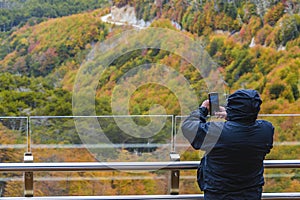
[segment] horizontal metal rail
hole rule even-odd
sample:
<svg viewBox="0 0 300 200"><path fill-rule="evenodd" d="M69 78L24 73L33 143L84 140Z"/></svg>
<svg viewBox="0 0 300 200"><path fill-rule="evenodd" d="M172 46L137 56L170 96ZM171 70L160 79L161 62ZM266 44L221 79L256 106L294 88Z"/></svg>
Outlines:
<svg viewBox="0 0 300 200"><path fill-rule="evenodd" d="M93 171L116 170L169 170L182 169L180 170L187 169L197 169L199 162L195 161L186 161L184 162L76 162L56 163L58 162L52 163L0 163L0 171L6 171L4 172L13 171L23 172L30 171L34 172L41 171Z"/></svg>
<svg viewBox="0 0 300 200"><path fill-rule="evenodd" d="M184 170L197 169L199 165L199 161L177 161L173 162L83 162L55 163L0 163L0 172L10 172L14 171L23 172L29 171L33 172L40 171L93 171L116 170L143 170L141 171L150 170ZM265 168L300 168L300 160L265 160L264 163Z"/></svg>
<svg viewBox="0 0 300 200"><path fill-rule="evenodd" d="M300 168L300 160L265 160L264 163L264 167L267 168Z"/></svg>
<svg viewBox="0 0 300 200"><path fill-rule="evenodd" d="M191 199L203 200L204 198L203 194L184 194L182 195L130 195L108 196L60 196L38 197L0 197L0 200L161 200L165 199L172 200L176 199L185 200L193 200ZM299 200L300 198L300 193L263 193L262 195L262 199L265 200Z"/></svg>
<svg viewBox="0 0 300 200"><path fill-rule="evenodd" d="M0 172L10 172L15 171L29 173L40 171L91 171L114 170L140 170L144 171L149 170L186 170L197 169L199 165L199 161L176 161L172 162L91 162L47 163L0 163ZM33 200L37 199L42 200L69 200L71 199L76 200L97 200L124 199L124 200L149 199L203 199L203 194L188 194L166 195L132 195L110 196L59 196L39 197L27 196L25 197L0 197L0 200L9 200L22 199L26 200L28 199ZM300 160L265 160L263 165L267 168L300 168ZM295 192L293 193L262 193L262 200L284 200L288 199L293 200L297 199L300 200L300 192ZM29 185L28 189L32 188L32 185ZM25 181L25 189L26 187L26 179ZM31 184L33 184L33 180L31 180Z"/></svg>

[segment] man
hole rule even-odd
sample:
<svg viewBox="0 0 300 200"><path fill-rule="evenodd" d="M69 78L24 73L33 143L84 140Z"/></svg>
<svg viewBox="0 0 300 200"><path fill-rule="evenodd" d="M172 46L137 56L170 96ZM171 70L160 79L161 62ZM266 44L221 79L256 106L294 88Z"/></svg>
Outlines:
<svg viewBox="0 0 300 200"><path fill-rule="evenodd" d="M256 120L262 102L258 93L254 90L239 90L228 97L226 109L220 106L220 112L215 113L217 117L225 118L226 122L206 122L206 118L209 108L209 101L205 100L198 110L192 112L188 118L184 121L181 128L184 135L195 149L200 149L205 151L205 155L201 160L197 175L198 184L204 192L204 199L209 200L224 200L228 199L239 200L260 200L264 183L263 171L264 173L263 161L272 148L273 140L274 128L271 123L263 120Z"/></svg>

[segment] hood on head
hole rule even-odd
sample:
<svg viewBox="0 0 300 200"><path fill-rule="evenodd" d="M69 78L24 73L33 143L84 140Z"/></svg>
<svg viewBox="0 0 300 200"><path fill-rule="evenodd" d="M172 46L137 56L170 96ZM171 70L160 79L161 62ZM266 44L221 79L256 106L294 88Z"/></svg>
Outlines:
<svg viewBox="0 0 300 200"><path fill-rule="evenodd" d="M254 122L257 118L257 116L260 110L260 106L262 102L261 98L256 90L249 90L241 89L243 90L238 90L229 96L227 100L226 113L227 111L227 120L232 121L236 121L248 123L250 122Z"/></svg>

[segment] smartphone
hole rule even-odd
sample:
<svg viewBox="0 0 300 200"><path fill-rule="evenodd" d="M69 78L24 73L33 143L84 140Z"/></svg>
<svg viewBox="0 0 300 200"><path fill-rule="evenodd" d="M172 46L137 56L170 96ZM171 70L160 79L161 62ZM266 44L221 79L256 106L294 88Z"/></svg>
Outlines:
<svg viewBox="0 0 300 200"><path fill-rule="evenodd" d="M209 93L209 100L210 114L211 116L215 115L216 114L214 113L219 111L219 96L217 92L211 92L213 93Z"/></svg>

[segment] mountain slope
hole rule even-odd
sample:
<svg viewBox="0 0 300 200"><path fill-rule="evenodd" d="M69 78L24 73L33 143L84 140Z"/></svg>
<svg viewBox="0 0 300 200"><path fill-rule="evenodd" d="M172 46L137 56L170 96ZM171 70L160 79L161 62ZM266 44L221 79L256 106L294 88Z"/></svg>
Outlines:
<svg viewBox="0 0 300 200"><path fill-rule="evenodd" d="M257 89L262 95L264 102L262 112L266 113L299 112L299 69L300 19L299 14L293 14L300 6L292 1L283 1L271 2L265 1L265 5L255 5L253 1L246 3L246 1L203 1L199 2L178 0L176 1L164 1L149 5L140 1L114 1L117 6L129 4L135 6L136 14L141 19L141 12L149 20L153 20L152 27L170 27L175 30L170 20L177 21L182 27L184 33L203 41L206 49L212 58L218 65L226 83L225 89L228 93L241 87ZM13 32L6 38L2 39L0 50L0 71L13 74L32 77L44 77L52 82L54 87L62 88L72 91L76 73L88 53L96 42L104 40L131 28L126 26L115 26L101 22L100 17L108 13L110 9L104 9L50 20L32 26L28 24ZM161 51L137 51L115 60L109 69L99 81L97 102L104 107L99 109L98 114L107 114L111 112L109 98L120 77L138 64L154 62L170 66L186 77L196 91L203 90L204 85L200 80L199 74L180 58L169 53ZM144 114L148 112L152 104L160 104L164 105L166 101L160 99L160 95L151 95L151 101L146 101L144 92L153 93L160 90L152 86L136 93L130 105L131 112L138 114ZM168 89L162 89L160 94L167 94L164 99L168 99L168 105L176 105L176 99ZM178 106L171 106L166 113L173 114L179 114ZM290 3L294 5L293 9L288 13ZM285 46L284 50L279 50L279 46ZM204 99L202 95L199 100ZM234 6L233 10L229 9Z"/></svg>

